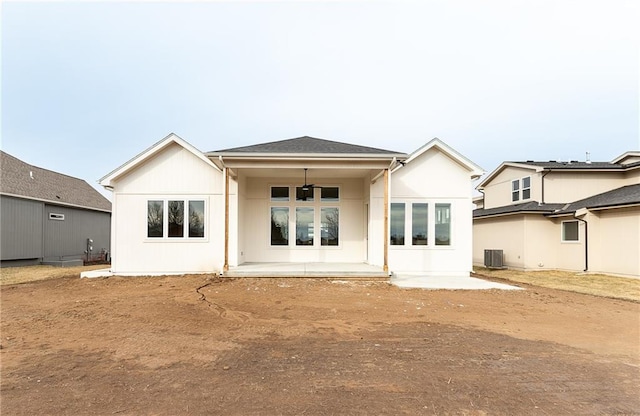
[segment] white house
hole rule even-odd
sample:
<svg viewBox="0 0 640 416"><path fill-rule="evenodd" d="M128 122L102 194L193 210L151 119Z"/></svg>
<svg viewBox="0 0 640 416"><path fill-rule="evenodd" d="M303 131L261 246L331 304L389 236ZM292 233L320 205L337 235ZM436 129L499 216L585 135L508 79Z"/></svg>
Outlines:
<svg viewBox="0 0 640 416"><path fill-rule="evenodd" d="M332 269L360 264L388 273L417 273L423 276L468 276L472 268L472 200L471 181L483 173L479 167L438 139L434 139L410 155L403 153L308 137L304 137L203 153L173 133L99 180L101 185L113 192L112 235L112 273L123 275L210 273L232 273L253 264L298 264L331 265Z"/></svg>

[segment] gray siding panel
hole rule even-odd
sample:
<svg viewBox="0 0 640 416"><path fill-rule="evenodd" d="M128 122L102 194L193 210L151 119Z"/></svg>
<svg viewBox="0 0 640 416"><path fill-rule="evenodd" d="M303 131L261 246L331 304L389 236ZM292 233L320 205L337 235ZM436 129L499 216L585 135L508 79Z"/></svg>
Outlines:
<svg viewBox="0 0 640 416"><path fill-rule="evenodd" d="M44 204L41 202L10 197L2 195L0 199L0 260L30 259L43 257L43 210Z"/></svg>
<svg viewBox="0 0 640 416"><path fill-rule="evenodd" d="M85 254L87 238L91 238L93 242L93 255L97 256L102 250L110 250L110 226L111 214L109 213L64 207L46 204L44 212L45 247L44 260L52 260L84 258ZM53 220L48 218L50 213L65 215L63 220Z"/></svg>

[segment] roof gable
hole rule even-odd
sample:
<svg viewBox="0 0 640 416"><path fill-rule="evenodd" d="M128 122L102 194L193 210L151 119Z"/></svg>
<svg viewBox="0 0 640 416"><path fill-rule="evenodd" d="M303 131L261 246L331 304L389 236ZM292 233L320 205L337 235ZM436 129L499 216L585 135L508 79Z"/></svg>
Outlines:
<svg viewBox="0 0 640 416"><path fill-rule="evenodd" d="M0 183L0 193L7 195L42 201L60 205L71 206L109 212L111 211L111 203L102 195L84 180L28 164L2 151L0 162L0 167L2 179Z"/></svg>
<svg viewBox="0 0 640 416"><path fill-rule="evenodd" d="M406 156L404 153L381 149L322 139L306 136L301 137L241 147L231 148L208 152L207 155L212 156L220 155L223 156L244 155L281 154L289 155L300 154L320 154L343 155L373 155Z"/></svg>
<svg viewBox="0 0 640 416"><path fill-rule="evenodd" d="M166 148L174 143L182 147L210 166L219 171L221 170L200 151L174 133L170 134L111 172L99 180L99 183L106 188L110 188L115 180L131 171L144 163L149 159L153 157Z"/></svg>
<svg viewBox="0 0 640 416"><path fill-rule="evenodd" d="M484 172L484 170L476 164L449 146L438 138L434 138L424 145L409 155L409 156L405 163L408 164L420 157L423 154L432 149L436 149L457 163L471 172L472 179L481 176Z"/></svg>
<svg viewBox="0 0 640 416"><path fill-rule="evenodd" d="M534 172L551 171L578 171L583 172L596 171L600 172L604 171L619 172L623 172L638 167L639 163L635 162L636 152L628 152L611 162L590 162L568 161L565 162L552 160L550 161L506 161L484 178L475 189L481 190L505 169L509 167L516 167L524 169L528 169ZM632 163L623 164L619 162L625 159L630 159Z"/></svg>

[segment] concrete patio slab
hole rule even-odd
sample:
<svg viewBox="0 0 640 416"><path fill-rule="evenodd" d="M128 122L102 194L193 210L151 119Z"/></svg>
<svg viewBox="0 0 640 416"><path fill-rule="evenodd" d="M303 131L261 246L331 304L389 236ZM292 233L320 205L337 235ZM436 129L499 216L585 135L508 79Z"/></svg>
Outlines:
<svg viewBox="0 0 640 416"><path fill-rule="evenodd" d="M390 283L401 288L417 288L437 290L441 289L450 290L485 290L490 289L513 290L523 290L523 288L506 284L494 282L472 277L427 277L416 275L401 275L394 274L391 278Z"/></svg>

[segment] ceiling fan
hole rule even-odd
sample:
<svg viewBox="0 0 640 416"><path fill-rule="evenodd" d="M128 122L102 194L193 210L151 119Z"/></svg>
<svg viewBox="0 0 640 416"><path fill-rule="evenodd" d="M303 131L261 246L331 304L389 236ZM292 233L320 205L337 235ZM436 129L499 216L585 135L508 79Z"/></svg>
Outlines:
<svg viewBox="0 0 640 416"><path fill-rule="evenodd" d="M304 183L301 188L303 192L303 194L301 200L306 201L308 197L313 197L313 189L316 188L321 188L312 184L308 184L307 181L307 168L304 168Z"/></svg>
<svg viewBox="0 0 640 416"><path fill-rule="evenodd" d="M302 185L302 190L306 192L311 190L316 186L313 184L307 184L307 168L304 168L304 176L305 180L304 181L304 185Z"/></svg>

